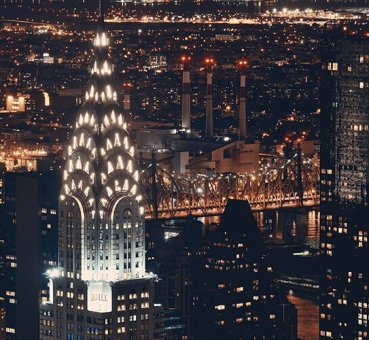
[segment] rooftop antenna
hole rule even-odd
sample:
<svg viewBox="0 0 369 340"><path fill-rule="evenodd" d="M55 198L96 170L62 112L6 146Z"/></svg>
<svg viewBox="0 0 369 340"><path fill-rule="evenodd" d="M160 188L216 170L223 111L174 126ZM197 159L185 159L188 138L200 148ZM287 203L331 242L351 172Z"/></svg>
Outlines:
<svg viewBox="0 0 369 340"><path fill-rule="evenodd" d="M99 18L99 23L102 25L104 23L104 19L103 4L103 0L99 0L98 4Z"/></svg>

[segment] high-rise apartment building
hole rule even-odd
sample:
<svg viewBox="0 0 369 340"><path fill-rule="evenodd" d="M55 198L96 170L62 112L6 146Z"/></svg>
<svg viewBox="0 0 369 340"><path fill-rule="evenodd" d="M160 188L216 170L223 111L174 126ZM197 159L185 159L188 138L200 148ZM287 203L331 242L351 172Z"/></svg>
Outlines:
<svg viewBox="0 0 369 340"><path fill-rule="evenodd" d="M48 268L56 266L57 260L57 234L58 230L57 217L58 202L57 198L60 185L60 176L56 173L28 173L6 173L1 177L2 186L0 212L0 311L6 339L24 339L37 340L39 335L39 313L40 301L46 299L48 281L44 274Z"/></svg>
<svg viewBox="0 0 369 340"><path fill-rule="evenodd" d="M194 278L193 315L193 331L196 339L297 339L296 314L295 307L288 301L283 292L279 291L275 285L273 269L268 263L264 246L250 206L247 201L235 200L229 200L221 219L219 227L210 238L204 249L201 263Z"/></svg>
<svg viewBox="0 0 369 340"><path fill-rule="evenodd" d="M84 103L77 114L75 128L68 147L59 206L59 262L57 267L49 270L50 284L50 299L42 305L40 339L153 339L155 325L154 314L153 285L156 276L147 274L145 270L145 253L144 210L139 181L139 171L136 163L134 146L128 133L123 110L117 103L117 96L112 76L114 67L109 57L109 38L104 28L101 6L99 22L94 42L95 52L91 68L91 77L87 85Z"/></svg>
<svg viewBox="0 0 369 340"><path fill-rule="evenodd" d="M155 220L146 224L146 240L148 244L146 256L148 269L157 274L159 279L156 285L156 291L155 298L162 304L164 312L164 325L165 339L169 339L173 340L185 338L192 338L192 330L191 326L192 312L192 298L193 294L192 285L192 277L197 275L195 263L197 258L197 251L200 247L202 243L201 231L202 223L193 218L189 217L183 220L162 222Z"/></svg>
<svg viewBox="0 0 369 340"><path fill-rule="evenodd" d="M325 339L363 339L368 337L369 303L369 272L366 264L369 254L368 234L369 230L368 188L369 180L369 37L357 31L355 34L327 33L322 44L321 110L321 256L322 263L320 309L320 338Z"/></svg>

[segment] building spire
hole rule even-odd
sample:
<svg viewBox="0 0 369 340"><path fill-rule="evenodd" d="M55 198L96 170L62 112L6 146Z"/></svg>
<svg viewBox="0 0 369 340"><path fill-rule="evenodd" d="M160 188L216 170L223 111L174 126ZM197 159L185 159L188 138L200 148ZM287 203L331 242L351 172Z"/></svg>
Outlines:
<svg viewBox="0 0 369 340"><path fill-rule="evenodd" d="M91 77L87 84L85 95L85 101L79 109L74 131L68 147L68 154L64 172L63 187L61 193L61 206L67 210L73 206L80 207L80 216L84 216L83 228L91 230L89 236L87 232L82 234L79 247L87 254L87 248L92 251L82 258L79 273L82 279L87 281L96 280L116 281L143 277L145 273L144 220L144 212L143 197L140 186L139 170L135 157L135 146L127 130L127 123L124 116L124 109L118 104L117 92L114 87L113 74L114 66L108 54L109 46L109 39L103 27L102 0L99 0L99 16L97 30L94 40L95 52L90 70ZM132 248L111 248L111 235L113 228L116 235L116 224L111 224L115 215L122 217L125 211L124 227L118 240L123 240L128 224L133 228L131 242L136 242ZM135 263L132 267L127 263L131 256ZM101 239L107 244L100 248ZM74 270L69 267L65 272ZM103 231L100 227L104 226Z"/></svg>
<svg viewBox="0 0 369 340"><path fill-rule="evenodd" d="M98 21L100 25L103 25L104 23L104 17L103 4L103 0L99 0L98 3L99 18Z"/></svg>

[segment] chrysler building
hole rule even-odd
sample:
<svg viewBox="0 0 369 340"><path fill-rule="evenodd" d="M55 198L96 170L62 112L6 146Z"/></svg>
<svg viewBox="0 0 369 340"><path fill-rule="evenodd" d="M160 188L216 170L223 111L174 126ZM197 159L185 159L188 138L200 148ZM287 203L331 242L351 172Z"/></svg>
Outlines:
<svg viewBox="0 0 369 340"><path fill-rule="evenodd" d="M50 269L47 273L50 279L48 301L44 301L41 308L40 339L153 339L154 325L153 314L153 283L156 276L145 273L145 253L144 208L139 179L140 174L135 158L135 149L128 132L123 110L117 102L117 93L113 85L113 76L114 66L109 56L110 39L105 31L101 2L99 8L99 22L93 43L95 52L90 70L91 74L85 93L85 101L78 111L73 133L68 146L59 203L58 267Z"/></svg>

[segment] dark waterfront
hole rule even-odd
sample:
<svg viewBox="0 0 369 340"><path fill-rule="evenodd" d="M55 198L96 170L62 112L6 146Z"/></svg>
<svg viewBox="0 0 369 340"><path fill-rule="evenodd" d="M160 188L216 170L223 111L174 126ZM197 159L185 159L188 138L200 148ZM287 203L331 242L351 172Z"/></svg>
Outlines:
<svg viewBox="0 0 369 340"><path fill-rule="evenodd" d="M255 212L254 214L261 232L271 239L290 241L294 239L297 243L307 243L312 246L318 248L319 242L319 218L320 216L318 208L294 208L290 209L285 209ZM213 223L218 224L220 220L220 216L200 217L200 221L204 223L207 228Z"/></svg>

